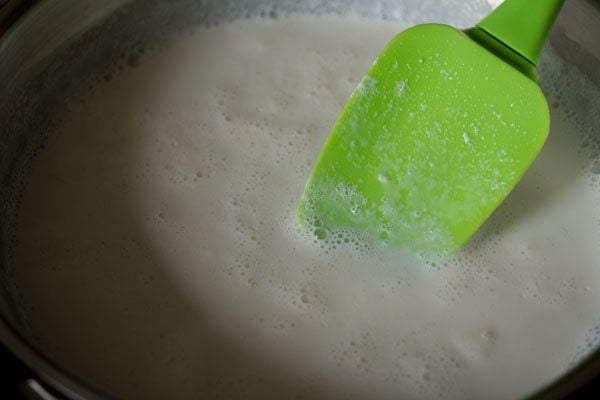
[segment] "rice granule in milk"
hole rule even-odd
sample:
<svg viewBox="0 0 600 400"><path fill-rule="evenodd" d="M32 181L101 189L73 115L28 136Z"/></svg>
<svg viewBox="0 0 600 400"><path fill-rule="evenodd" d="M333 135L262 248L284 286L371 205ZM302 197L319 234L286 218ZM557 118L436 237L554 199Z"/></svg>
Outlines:
<svg viewBox="0 0 600 400"><path fill-rule="evenodd" d="M410 398L503 399L522 396L550 381L596 345L600 286L600 193L598 181L598 137L590 134L600 126L600 94L591 83L550 51L542 68L543 83L553 109L550 141L523 181L462 253L439 269L409 263L382 250L367 248L358 238L331 238L328 242L307 240L296 228L295 209L313 162L350 93L383 46L405 26L397 23L368 21L348 16L291 16L274 19L241 20L176 38L168 48L145 55L140 64L96 85L94 92L75 102L33 167L20 215L17 277L38 342L58 362L90 382L125 398L364 399Z"/></svg>

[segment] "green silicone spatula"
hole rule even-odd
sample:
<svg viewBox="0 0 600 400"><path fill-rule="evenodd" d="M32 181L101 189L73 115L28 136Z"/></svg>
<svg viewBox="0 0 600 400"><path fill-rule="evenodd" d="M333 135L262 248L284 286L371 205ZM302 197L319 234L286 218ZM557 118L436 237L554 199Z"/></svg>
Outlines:
<svg viewBox="0 0 600 400"><path fill-rule="evenodd" d="M469 239L516 185L543 146L549 130L549 112L546 100L537 82L536 68L550 29L565 0L507 0L473 28L463 31L441 24L418 25L399 34L387 46L353 93L319 157L301 199L298 213L300 223L314 230L316 237L323 238L332 232L349 229L369 235L417 255L444 256L456 250Z"/></svg>

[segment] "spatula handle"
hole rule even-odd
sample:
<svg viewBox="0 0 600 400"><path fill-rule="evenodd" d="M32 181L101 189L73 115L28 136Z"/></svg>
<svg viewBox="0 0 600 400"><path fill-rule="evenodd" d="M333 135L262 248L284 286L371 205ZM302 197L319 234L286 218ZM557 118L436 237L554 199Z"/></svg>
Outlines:
<svg viewBox="0 0 600 400"><path fill-rule="evenodd" d="M566 0L505 0L501 5L479 23L477 27L498 40L535 66L539 64L541 55L547 41L550 30Z"/></svg>

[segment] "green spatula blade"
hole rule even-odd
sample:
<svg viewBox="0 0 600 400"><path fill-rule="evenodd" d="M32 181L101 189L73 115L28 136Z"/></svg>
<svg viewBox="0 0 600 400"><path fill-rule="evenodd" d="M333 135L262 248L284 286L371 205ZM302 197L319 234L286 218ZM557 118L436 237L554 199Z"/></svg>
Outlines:
<svg viewBox="0 0 600 400"><path fill-rule="evenodd" d="M518 66L535 70L527 61L511 63L483 47L464 33L447 25L425 24L404 31L390 42L352 95L320 155L302 196L298 212L300 223L313 229L322 238L328 230L349 228L371 235L399 248L426 255L445 255L458 249L492 213L518 182L544 144L549 130L549 110L544 96L533 76Z"/></svg>

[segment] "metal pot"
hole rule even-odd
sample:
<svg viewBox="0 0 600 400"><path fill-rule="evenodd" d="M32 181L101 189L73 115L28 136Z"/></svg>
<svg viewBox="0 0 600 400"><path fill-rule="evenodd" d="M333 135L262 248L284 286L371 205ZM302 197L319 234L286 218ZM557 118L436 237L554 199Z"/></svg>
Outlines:
<svg viewBox="0 0 600 400"><path fill-rule="evenodd" d="M327 1L281 2L274 0L196 0L182 0L175 3L157 0L107 0L100 2L93 0L0 0L0 173L2 189L0 195L0 240L2 255L0 259L0 338L5 346L30 368L32 375L23 377L20 390L35 398L105 399L112 397L100 388L93 387L77 376L77 371L68 371L46 356L43 348L38 347L27 327L26 321L12 277L14 270L12 250L16 239L14 235L18 205L28 162L41 147L48 132L47 122L52 114L60 111L63 104L58 99L64 94L85 90L85 82L105 66L111 65L141 43L160 43L167 31L187 28L201 23L212 24L253 14L261 5L269 4L273 10L332 11L337 9ZM600 2L593 0L572 0L567 3L551 36L551 43L563 57L600 85ZM600 375L600 351L596 351L573 370L545 388L541 388L536 399L556 399L564 397ZM440 6L435 2L414 2L409 5L394 1L382 1L378 11L393 18L399 10L419 21L419 12L426 9L430 15ZM463 18L464 10L481 10L482 15L489 6L483 1L472 1L460 9L439 11L440 20L462 25L474 23ZM366 0L347 2L346 6L366 11L373 5ZM241 2L245 7L232 7Z"/></svg>

